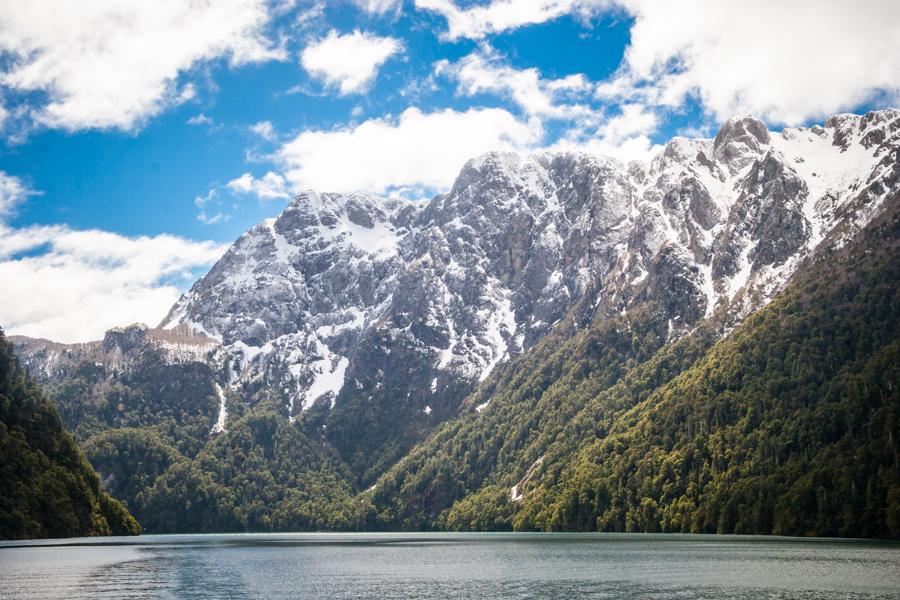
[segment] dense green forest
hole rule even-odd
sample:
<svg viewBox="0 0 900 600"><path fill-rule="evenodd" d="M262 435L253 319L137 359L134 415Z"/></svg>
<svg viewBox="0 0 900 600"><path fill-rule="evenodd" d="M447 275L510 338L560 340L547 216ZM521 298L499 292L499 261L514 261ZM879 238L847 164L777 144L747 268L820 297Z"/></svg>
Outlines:
<svg viewBox="0 0 900 600"><path fill-rule="evenodd" d="M785 292L713 347L710 331L702 326L676 343L661 345L665 329L651 303L630 317L598 320L591 329L567 340L548 338L535 350L514 361L470 399L471 406L490 401L486 407L447 424L382 478L372 496L380 527L391 528L643 531L900 537L900 455L897 442L900 426L900 306L897 209L893 209L844 248L824 253L808 265Z"/></svg>
<svg viewBox="0 0 900 600"><path fill-rule="evenodd" d="M354 498L349 473L334 453L319 440L310 440L300 429L270 407L259 406L231 425L227 432L218 435L192 460L175 457L153 482L134 496L135 511L144 519L149 530L162 532L339 530L362 528L365 517L364 504ZM171 458L154 452L154 458L167 462ZM146 457L150 446L143 446ZM189 511L183 510L186 503L191 507Z"/></svg>
<svg viewBox="0 0 900 600"><path fill-rule="evenodd" d="M86 360L67 379L52 388L64 416L79 437L86 454L111 490L150 532L282 531L286 530L361 529L365 519L364 503L354 497L350 473L322 437L288 421L282 397L262 392L255 396L251 407L230 394L228 426L226 432L210 434L219 409L212 371L199 361L165 365L157 349L142 349L127 366L113 370Z"/></svg>
<svg viewBox="0 0 900 600"><path fill-rule="evenodd" d="M200 362L168 363L156 348L141 349L124 365L110 366L94 360L84 360L64 379L51 386L50 390L64 421L82 442L106 431L140 429L155 432L181 453L191 456L197 453L204 444L219 407L214 384L215 377L209 366Z"/></svg>
<svg viewBox="0 0 900 600"><path fill-rule="evenodd" d="M140 526L124 507L104 490L98 477L77 446L74 438L64 427L55 406L21 366L10 345L0 329L0 483L0 539L47 538L99 535L135 535L140 533Z"/></svg>

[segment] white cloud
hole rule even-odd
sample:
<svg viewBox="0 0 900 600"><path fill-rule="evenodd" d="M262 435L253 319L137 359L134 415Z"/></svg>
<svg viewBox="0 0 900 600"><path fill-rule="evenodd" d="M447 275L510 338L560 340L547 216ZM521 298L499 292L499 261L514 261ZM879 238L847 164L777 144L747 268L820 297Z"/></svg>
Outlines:
<svg viewBox="0 0 900 600"><path fill-rule="evenodd" d="M30 196L38 195L39 193L23 182L20 178L8 174L0 169L0 220L11 214L13 210Z"/></svg>
<svg viewBox="0 0 900 600"><path fill-rule="evenodd" d="M398 10L402 4L402 0L354 0L355 4L367 12L377 14L384 14L389 12L393 12Z"/></svg>
<svg viewBox="0 0 900 600"><path fill-rule="evenodd" d="M414 189L419 190L442 189L449 186L465 162L469 159L490 150L526 150L540 141L542 129L538 120L520 121L503 109L473 109L463 112L448 109L425 114L417 108L409 108L396 118L371 119L355 126L329 131L316 130L304 131L278 151L277 158L287 179L298 189L308 188L334 192L368 191L381 193Z"/></svg>
<svg viewBox="0 0 900 600"><path fill-rule="evenodd" d="M198 209L197 220L204 224L213 225L229 221L231 217L231 211L238 209L240 205L236 199L236 195L251 195L261 200L273 200L290 198L291 192L289 184L285 177L273 171L268 171L262 178L256 178L249 171L231 180L223 186L217 185L211 187L205 195L195 197L194 204Z"/></svg>
<svg viewBox="0 0 900 600"><path fill-rule="evenodd" d="M227 183L226 187L233 192L256 195L259 199L279 199L288 198L290 194L287 188L287 182L283 176L269 170L262 178L256 178L249 173L245 173Z"/></svg>
<svg viewBox="0 0 900 600"><path fill-rule="evenodd" d="M381 37L356 30L349 34L341 35L333 30L327 36L306 47L301 54L301 64L312 76L330 86L337 87L341 95L364 92L375 77L380 67L388 58L402 49L401 43L392 37Z"/></svg>
<svg viewBox="0 0 900 600"><path fill-rule="evenodd" d="M194 126L211 126L215 125L214 120L203 113L193 116L186 121L186 124Z"/></svg>
<svg viewBox="0 0 900 600"><path fill-rule="evenodd" d="M219 196L219 188L215 187L208 191L206 195L202 196L196 196L194 203L199 210L197 216L197 220L208 225L213 225L230 220L230 215L225 213L222 209L222 202Z"/></svg>
<svg viewBox="0 0 900 600"><path fill-rule="evenodd" d="M626 104L619 107L619 114L607 120L599 130L602 137L613 141L619 141L655 130L658 125L658 119L656 114L647 110L644 106L633 104Z"/></svg>
<svg viewBox="0 0 900 600"><path fill-rule="evenodd" d="M659 148L651 142L651 136L659 127L659 118L654 110L637 103L627 103L614 108L597 106L593 98L595 86L580 73L557 79L544 79L536 68L517 69L505 63L494 50L484 46L480 51L470 54L456 62L440 61L435 65L435 75L448 75L458 82L457 94L470 96L488 92L507 97L521 107L527 115L545 122L549 120L568 122L556 141L552 141L544 149L552 151L577 151L610 156L626 162L633 159L646 160Z"/></svg>
<svg viewBox="0 0 900 600"><path fill-rule="evenodd" d="M547 149L551 151L574 151L612 157L624 162L635 160L647 161L662 148L658 145L653 143L650 136L658 128L659 119L656 113L639 104L625 104L620 106L618 114L608 118L598 128L577 127L570 130Z"/></svg>
<svg viewBox="0 0 900 600"><path fill-rule="evenodd" d="M813 0L736 2L713 0L687 0L664 2L649 0L620 0L635 18L630 45L618 77L600 86L599 92L604 98L632 98L659 105L679 106L687 95L695 95L719 121L733 114L749 113L772 122L795 124L852 108L881 91L896 101L900 94L900 3L893 0L870 0L851 2Z"/></svg>
<svg viewBox="0 0 900 600"><path fill-rule="evenodd" d="M266 141L273 141L276 137L275 129L273 125L270 121L260 121L250 127L250 131Z"/></svg>
<svg viewBox="0 0 900 600"><path fill-rule="evenodd" d="M680 107L690 95L699 99L705 109L719 122L734 114L749 113L774 123L795 124L851 109L878 96L892 103L900 100L900 5L896 0L863 0L854 3L837 0L761 0L753 2L727 2L713 0L492 0L462 8L452 0L416 0L416 7L443 15L448 25L447 37L480 39L491 34L555 19L566 14L594 15L602 11L626 11L635 18L625 59L616 77L598 86L598 97L608 101L643 102L649 106ZM507 88L519 104L530 102L534 110L543 101L531 85L528 98L523 75L516 83L506 79ZM498 90L503 81L492 84Z"/></svg>
<svg viewBox="0 0 900 600"><path fill-rule="evenodd" d="M577 74L557 79L543 79L536 68L516 69L504 63L496 53L490 50L470 54L453 64L445 60L437 63L435 70L437 74L449 75L458 82L457 93L470 96L481 93L490 92L507 96L529 114L546 117L571 119L593 113L587 106L566 102L592 91L592 87L583 75Z"/></svg>
<svg viewBox="0 0 900 600"><path fill-rule="evenodd" d="M294 22L297 28L301 30L305 30L318 28L324 20L326 12L326 0L306 0L300 2L300 8L297 12ZM284 3L293 5L282 12L286 12L294 8L296 3L294 0L289 0Z"/></svg>
<svg viewBox="0 0 900 600"><path fill-rule="evenodd" d="M197 220L207 225L214 225L229 221L231 216L221 211L211 214L207 213L206 210L201 208L201 210L197 216Z"/></svg>
<svg viewBox="0 0 900 600"><path fill-rule="evenodd" d="M134 129L166 108L184 101L195 94L192 86L179 81L180 77L200 62L226 56L233 65L284 58L284 49L273 47L263 33L270 16L264 0L218 0L214 2L185 2L181 0L158 0L151 2L121 2L117 0L87 0L76 2L65 0L6 0L0 13L0 50L12 59L3 62L0 84L15 93L46 92L46 101L35 101L31 116L36 122L51 127L73 130L96 128Z"/></svg>
<svg viewBox="0 0 900 600"><path fill-rule="evenodd" d="M445 37L452 40L462 37L474 39L480 39L488 35L553 20L569 13L579 13L586 16L607 5L608 0L492 0L487 3L464 9L459 8L453 0L416 0L415 4L417 8L438 13L446 19L448 26L448 31Z"/></svg>
<svg viewBox="0 0 900 600"><path fill-rule="evenodd" d="M97 339L110 327L137 322L157 325L180 294L180 290L193 281L192 270L210 265L222 255L226 247L210 242L197 242L168 235L132 238L97 230L74 230L64 226L47 226L10 229L0 225L0 280L10 283L4 289L4 300L0 305L0 323L7 333L43 337L63 342L77 342Z"/></svg>

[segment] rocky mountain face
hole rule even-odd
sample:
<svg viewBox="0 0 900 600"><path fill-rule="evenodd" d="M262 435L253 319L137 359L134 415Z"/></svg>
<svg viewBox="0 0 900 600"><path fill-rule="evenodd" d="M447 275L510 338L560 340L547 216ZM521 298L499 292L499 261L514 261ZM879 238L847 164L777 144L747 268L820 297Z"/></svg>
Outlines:
<svg viewBox="0 0 900 600"><path fill-rule="evenodd" d="M503 361L530 348L571 311L584 323L600 305L620 311L649 296L660 300L668 310L673 337L719 309L729 327L769 300L803 259L837 226L847 234L859 228L878 210L887 190L897 187L900 112L891 110L861 115L838 115L821 126L772 132L752 117L729 120L712 140L673 139L649 164L624 164L611 158L565 153L523 157L493 152L466 163L450 191L427 202L388 200L365 195L300 194L279 217L250 229L171 311L161 328L185 327L221 342L222 384L250 391L260 385L279 387L291 419L310 413L346 458L365 470L393 462L415 439L419 430L455 414L459 401Z"/></svg>
<svg viewBox="0 0 900 600"><path fill-rule="evenodd" d="M216 432L229 428L225 396L250 405L262 393L277 393L285 414L332 445L365 487L435 426L459 413L462 400L502 362L528 351L565 319L578 329L604 311L616 315L653 298L667 313L669 340L682 336L704 318L714 317L723 334L773 297L800 264L826 238L848 239L874 217L900 181L900 110L887 110L863 115L837 115L821 126L772 132L750 116L727 121L714 139L672 139L650 163L622 163L612 158L567 153L530 155L490 153L466 163L450 190L426 202L309 192L298 195L278 218L265 221L240 237L219 262L178 301L159 328L115 331L99 345L97 363L122 360L115 338L136 335L176 363L199 361L211 368L221 401L218 413L208 416ZM51 377L72 362L61 359L61 348L18 340L19 350L31 368Z"/></svg>
<svg viewBox="0 0 900 600"><path fill-rule="evenodd" d="M72 369L84 363L93 362L95 366L111 371L121 371L132 367L139 362L145 353L151 352L166 364L175 364L206 361L210 352L218 349L220 345L217 340L199 335L185 329L151 329L140 323L108 330L101 341L69 344L58 343L50 340L13 335L8 337L19 353L27 358L30 370L41 380L48 381L64 379L73 376Z"/></svg>

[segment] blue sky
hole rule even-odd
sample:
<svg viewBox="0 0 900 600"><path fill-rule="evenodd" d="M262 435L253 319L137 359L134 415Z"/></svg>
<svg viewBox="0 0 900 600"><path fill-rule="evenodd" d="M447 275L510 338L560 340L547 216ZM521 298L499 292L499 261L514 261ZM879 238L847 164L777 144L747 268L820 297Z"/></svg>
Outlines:
<svg viewBox="0 0 900 600"><path fill-rule="evenodd" d="M894 2L729 3L698 0L662 3L640 0L403 0L224 0L208 5L168 0L152 3L95 0L88 4L10 0L0 19L0 277L18 289L0 301L0 325L9 331L75 342L99 336L106 327L141 320L155 324L171 303L241 233L264 218L278 215L296 190L354 191L425 199L447 187L466 159L493 148L527 152L564 149L611 154L623 160L645 160L673 135L710 135L730 114L754 113L772 128L816 122L833 113L896 105L900 75L898 8Z"/></svg>
<svg viewBox="0 0 900 600"><path fill-rule="evenodd" d="M281 140L308 129L330 129L398 113L412 106L426 110L503 107L518 115L523 112L505 98L488 92L465 97L455 93L456 83L449 77L433 77L434 88L426 87L413 93L405 89L412 83L427 81L439 59L454 61L479 50L480 42L464 39L445 41L435 34L445 28L437 14L413 11L374 16L347 4L329 7L323 26L309 32L313 39L332 30L349 34L355 30L402 40L405 49L385 61L363 93L339 95L299 65L300 41L287 60L230 68L225 57L204 66L197 79L210 78L195 98L151 119L138 130L103 129L72 132L49 129L34 130L24 141L0 148L0 170L24 177L43 196L21 206L11 223L15 225L66 223L76 228L99 228L128 235L171 233L198 239L231 240L264 217L276 215L286 200L259 201L227 190L221 193L239 208L228 208L228 220L211 225L199 221L195 199L247 172L260 178L276 166L265 157L278 147L251 131L253 124L269 122ZM597 81L610 77L621 61L630 25L625 15L603 16L586 24L568 15L552 21L499 34L490 43L514 69L536 68L548 79L580 74ZM661 129L653 137L661 141L672 134Z"/></svg>

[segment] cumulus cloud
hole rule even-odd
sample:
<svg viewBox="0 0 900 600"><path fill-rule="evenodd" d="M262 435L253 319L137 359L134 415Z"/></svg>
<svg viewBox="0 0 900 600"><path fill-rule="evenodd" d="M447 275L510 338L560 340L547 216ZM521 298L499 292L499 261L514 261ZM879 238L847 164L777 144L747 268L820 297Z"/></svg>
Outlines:
<svg viewBox="0 0 900 600"><path fill-rule="evenodd" d="M3 171L0 171L0 220L10 215L16 207L25 201L30 196L38 195L39 193L26 184L18 177L10 175Z"/></svg>
<svg viewBox="0 0 900 600"><path fill-rule="evenodd" d="M214 2L185 2L181 0L159 0L152 2L120 2L116 0L73 2L66 0L6 0L0 13L0 51L11 57L0 66L0 85L15 93L28 95L33 120L42 125L69 130L116 128L130 131L166 108L194 97L194 88L180 77L200 62L226 56L232 65L285 58L284 49L272 45L263 32L270 18L265 0L218 0Z"/></svg>
<svg viewBox="0 0 900 600"><path fill-rule="evenodd" d="M521 121L504 109L488 108L472 109L462 112L449 109L427 113L415 108L409 108L397 117L366 120L358 125L334 130L311 130L303 132L281 147L276 156L286 177L294 187L340 192L363 191L386 193L397 191L442 189L449 186L460 169L468 159L491 150L527 150L539 142L542 135L541 123L535 120Z"/></svg>
<svg viewBox="0 0 900 600"><path fill-rule="evenodd" d="M551 120L562 122L563 127L558 139L542 149L553 151L579 151L610 156L626 161L636 159L647 160L658 147L651 141L651 135L659 128L659 115L652 108L635 103L611 108L599 106L593 97L595 86L580 73L557 79L545 79L536 68L518 69L508 64L492 49L484 47L455 62L439 61L435 67L435 74L447 76L457 81L457 94L471 96L483 93L491 93L507 98L519 106L527 116L545 122Z"/></svg>
<svg viewBox="0 0 900 600"><path fill-rule="evenodd" d="M507 97L529 114L545 117L570 119L594 113L588 106L571 102L593 89L585 77L579 73L557 79L544 79L536 68L517 69L505 63L497 53L489 49L469 54L455 63L444 60L437 63L435 69L436 74L449 76L457 81L457 94L470 96L487 92Z"/></svg>
<svg viewBox="0 0 900 600"><path fill-rule="evenodd" d="M651 137L659 125L659 117L657 113L639 104L624 104L618 108L618 113L607 117L598 127L576 127L571 129L549 147L549 151L574 151L612 157L624 162L635 160L647 161L662 148L658 144L654 144Z"/></svg>
<svg viewBox="0 0 900 600"><path fill-rule="evenodd" d="M607 5L608 0L493 0L488 3L461 9L453 0L415 0L416 8L437 13L446 19L448 28L445 38L452 40L462 38L480 39L490 34L494 34L528 25L538 24L558 18L569 13L578 13L586 16Z"/></svg>
<svg viewBox="0 0 900 600"><path fill-rule="evenodd" d="M301 53L301 64L313 77L332 87L336 87L341 95L364 92L376 76L381 65L393 55L401 51L403 45L397 40L390 37L382 37L357 30L351 33L342 35L332 29L327 36L307 46Z"/></svg>
<svg viewBox="0 0 900 600"><path fill-rule="evenodd" d="M226 247L210 242L197 242L169 235L149 237L127 237L99 230L76 230L63 226L36 226L12 230L0 224L0 280L15 283L4 288L4 300L0 305L0 323L8 333L42 337L64 342L78 342L97 339L110 327L137 322L157 325L180 294L180 290L189 285L194 278L193 271L209 265L221 256Z"/></svg>
<svg viewBox="0 0 900 600"><path fill-rule="evenodd" d="M225 185L228 189L234 192L254 195L263 200L288 198L290 196L287 186L287 182L283 176L269 170L262 178L255 178L251 173L244 173L239 177L230 181Z"/></svg>
<svg viewBox="0 0 900 600"><path fill-rule="evenodd" d="M730 115L749 113L774 123L796 124L850 109L877 97L900 102L900 2L890 0L865 0L854 3L826 0L731 2L705 0L492 0L462 8L452 0L416 0L416 7L442 15L449 26L445 37L478 39L507 30L552 20L566 14L594 15L602 11L623 11L635 18L625 58L616 76L598 86L598 98L612 102L644 103L648 106L673 108L682 106L689 97L696 98L714 120L722 121ZM491 86L495 90L504 85L520 105L528 101L535 109L543 99L520 73L517 81L502 77ZM484 84L474 86L489 90Z"/></svg>
<svg viewBox="0 0 900 600"><path fill-rule="evenodd" d="M900 95L900 5L892 0L868 0L854 3L816 0L733 2L713 0L686 0L663 2L648 0L621 0L623 7L635 17L629 46L618 76L597 88L601 97L614 100L623 98L664 106L680 106L692 94L719 121L733 114L749 113L774 123L793 124L823 117L859 105L876 94L886 94L896 102Z"/></svg>

